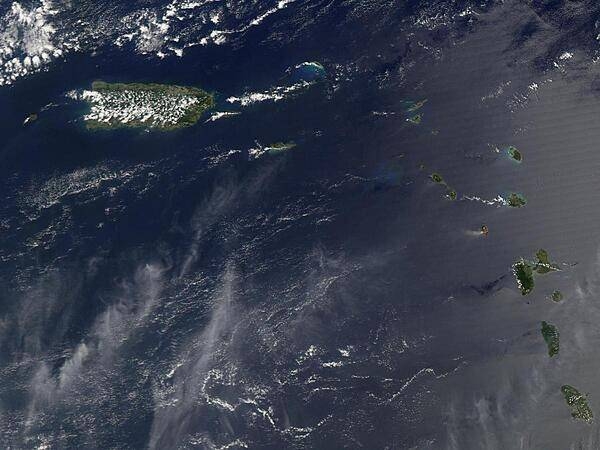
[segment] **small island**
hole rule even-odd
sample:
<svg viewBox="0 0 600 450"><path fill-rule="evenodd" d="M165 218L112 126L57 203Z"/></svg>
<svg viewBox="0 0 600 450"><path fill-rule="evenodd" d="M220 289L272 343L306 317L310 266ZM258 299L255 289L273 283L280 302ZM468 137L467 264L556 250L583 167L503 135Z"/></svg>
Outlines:
<svg viewBox="0 0 600 450"><path fill-rule="evenodd" d="M447 184L442 175L436 172L435 172L430 175L430 178L434 183L442 185L446 188L446 198L450 199L451 200L456 200L458 196L457 192Z"/></svg>
<svg viewBox="0 0 600 450"><path fill-rule="evenodd" d="M77 98L86 101L90 106L90 110L84 117L88 129L104 129L144 127L154 128L161 130L173 130L194 125L206 111L214 107L214 96L199 88L160 84L130 83L109 83L102 81L94 81L90 90L84 90Z"/></svg>
<svg viewBox="0 0 600 450"><path fill-rule="evenodd" d="M284 152L293 148L296 147L296 143L292 141L288 142L278 142L268 145L264 148L264 151L267 152L272 155L278 154L282 152Z"/></svg>
<svg viewBox="0 0 600 450"><path fill-rule="evenodd" d="M258 144L258 148L253 148L248 151L250 158L254 159L262 157L266 155L278 155L283 153L295 147L296 147L296 143L292 141L287 142L277 142L264 146Z"/></svg>
<svg viewBox="0 0 600 450"><path fill-rule="evenodd" d="M552 301L557 302L557 303L562 301L563 299L563 295L561 291L559 290L555 290L551 295L551 297Z"/></svg>
<svg viewBox="0 0 600 450"><path fill-rule="evenodd" d="M507 150L508 155L515 161L519 163L521 163L523 158L522 159L522 154L517 148L513 146L509 146Z"/></svg>
<svg viewBox="0 0 600 450"><path fill-rule="evenodd" d="M590 423L593 421L593 414L588 404L586 396L582 394L575 388L569 385L564 385L560 388L567 404L571 409L571 413L572 417Z"/></svg>
<svg viewBox="0 0 600 450"><path fill-rule="evenodd" d="M412 113L419 110L420 109L427 103L428 99L424 99L418 101L406 100L402 101L401 104L403 110L408 113Z"/></svg>
<svg viewBox="0 0 600 450"><path fill-rule="evenodd" d="M540 249L536 254L536 258L537 260L535 264L535 271L539 274L543 274L560 270L557 264L550 262L548 253L545 249Z"/></svg>
<svg viewBox="0 0 600 450"><path fill-rule="evenodd" d="M415 125L419 125L421 123L422 119L422 114L417 114L407 118L406 121L410 123Z"/></svg>
<svg viewBox="0 0 600 450"><path fill-rule="evenodd" d="M292 71L292 81L301 81L310 83L318 81L326 77L326 69L320 62L316 61L309 61L296 65Z"/></svg>
<svg viewBox="0 0 600 450"><path fill-rule="evenodd" d="M518 193L511 193L508 197L506 201L506 203L509 207L518 208L522 207L526 205L527 201L523 195Z"/></svg>
<svg viewBox="0 0 600 450"><path fill-rule="evenodd" d="M435 182L435 183L444 184L445 184L443 177L438 173L432 173L430 176L431 180Z"/></svg>
<svg viewBox="0 0 600 450"><path fill-rule="evenodd" d="M544 321L543 320L541 329L541 333L547 345L548 349L548 353L551 358L559 353L559 333L557 327Z"/></svg>

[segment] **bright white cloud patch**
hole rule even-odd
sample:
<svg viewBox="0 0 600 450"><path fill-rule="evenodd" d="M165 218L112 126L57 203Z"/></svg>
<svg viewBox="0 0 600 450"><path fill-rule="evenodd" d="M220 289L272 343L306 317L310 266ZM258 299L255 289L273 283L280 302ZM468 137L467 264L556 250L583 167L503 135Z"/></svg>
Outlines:
<svg viewBox="0 0 600 450"><path fill-rule="evenodd" d="M280 10L289 7L293 0L274 1L266 4L263 8L249 9L242 5L221 0L173 0L165 5L137 8L134 2L123 2L111 8L94 8L84 2L62 2L47 0L19 0L12 3L0 17L0 86L11 84L22 77L49 67L51 62L74 51L85 51L92 52L104 46L130 49L139 54L162 58L170 56L184 57L186 49L200 45L220 45L262 23Z"/></svg>
<svg viewBox="0 0 600 450"><path fill-rule="evenodd" d="M70 44L66 42L62 42L53 22L53 17L57 12L50 1L42 0L38 7L28 8L17 2L13 2L5 16L0 18L0 86L10 84L22 76L38 71L52 60L61 57Z"/></svg>

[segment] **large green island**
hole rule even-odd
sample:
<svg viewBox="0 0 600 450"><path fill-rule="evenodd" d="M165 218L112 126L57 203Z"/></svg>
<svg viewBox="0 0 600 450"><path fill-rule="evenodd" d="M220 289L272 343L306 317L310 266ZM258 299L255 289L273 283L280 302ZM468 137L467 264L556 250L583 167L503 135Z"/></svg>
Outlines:
<svg viewBox="0 0 600 450"><path fill-rule="evenodd" d="M214 106L214 96L199 88L160 84L130 83L109 83L102 81L94 81L90 90L84 90L79 97L90 105L90 110L84 117L88 129L105 129L142 127L153 128L161 130L172 130L194 125L206 111Z"/></svg>
<svg viewBox="0 0 600 450"><path fill-rule="evenodd" d="M582 420L590 424L593 420L593 414L588 404L586 396L582 394L575 388L569 385L564 385L560 388L567 404L571 409L571 414L573 418Z"/></svg>
<svg viewBox="0 0 600 450"><path fill-rule="evenodd" d="M528 261L522 258L513 264L513 272L519 288L523 296L529 294L533 289L535 285L534 278L534 274L538 274L540 275L558 271L560 271L558 264L551 262L548 252L541 248L536 254L536 258L535 261Z"/></svg>
<svg viewBox="0 0 600 450"><path fill-rule="evenodd" d="M548 353L551 358L559 354L559 342L560 336L557 327L547 322L543 321L541 329L541 333L547 345L548 349Z"/></svg>

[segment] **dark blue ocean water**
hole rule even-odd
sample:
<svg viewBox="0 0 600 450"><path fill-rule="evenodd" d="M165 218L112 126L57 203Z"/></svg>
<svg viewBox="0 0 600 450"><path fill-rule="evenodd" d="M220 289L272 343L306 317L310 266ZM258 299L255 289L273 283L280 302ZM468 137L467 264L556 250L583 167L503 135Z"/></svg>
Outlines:
<svg viewBox="0 0 600 450"><path fill-rule="evenodd" d="M581 180L594 179L600 162L594 150L598 104L588 90L595 75L585 58L564 70L538 68L546 47L515 47L534 12L522 5L477 9L477 14L458 15L468 4L356 2L304 3L286 9L230 44L189 48L182 57L156 58L108 45L93 52L72 53L46 70L0 89L0 441L5 448L212 448L526 449L597 445L596 426L573 422L560 395L560 384L573 383L586 392L595 408L596 364L588 361L598 337L595 333L598 231L594 228L597 194ZM148 82L198 86L215 93L218 111L239 111L237 115L171 132L144 130L87 131L81 119L87 107L64 97L68 90L86 89L96 79L119 82ZM227 102L227 98L294 84L294 66L309 61L320 61L327 74L297 95L242 107ZM524 299L518 291L510 267L520 257L530 258L538 248L546 248L565 270L536 280L536 291ZM561 329L561 359L549 361L538 329L540 320L553 320ZM523 209L490 206L464 197L488 199L512 191L525 193L529 204ZM252 158L249 151L259 145L290 141L298 145L282 154ZM429 176L439 171L460 198L451 202ZM521 166L494 150L516 144L524 153ZM555 288L565 292L566 304L553 304L548 297ZM304 28L298 17L306 11L319 19ZM423 16L448 23L428 29ZM407 111L408 105L427 99L418 112ZM24 118L37 111L39 120L23 126ZM423 116L419 125L406 121L417 112ZM491 231L485 238L478 233L484 223ZM531 82L542 86L533 95Z"/></svg>

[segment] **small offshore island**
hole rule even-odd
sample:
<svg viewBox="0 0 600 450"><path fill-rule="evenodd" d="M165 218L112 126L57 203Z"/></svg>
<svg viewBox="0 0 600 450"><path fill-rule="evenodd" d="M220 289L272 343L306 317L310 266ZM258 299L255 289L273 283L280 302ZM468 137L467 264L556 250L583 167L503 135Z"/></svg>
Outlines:
<svg viewBox="0 0 600 450"><path fill-rule="evenodd" d="M563 295L561 291L559 290L555 290L551 295L551 297L552 301L557 302L557 303L562 301L563 299Z"/></svg>
<svg viewBox="0 0 600 450"><path fill-rule="evenodd" d="M518 163L521 163L523 159L522 153L514 146L509 146L507 150L509 157Z"/></svg>
<svg viewBox="0 0 600 450"><path fill-rule="evenodd" d="M88 130L145 127L167 131L191 126L195 124L205 112L214 106L214 96L199 88L160 84L130 83L109 83L102 81L94 81L90 90L85 90L74 98L86 101L90 106L90 111L83 117Z"/></svg>
<svg viewBox="0 0 600 450"><path fill-rule="evenodd" d="M527 201L523 195L518 193L511 193L505 201L505 204L510 207L514 208L518 208L522 207L526 205Z"/></svg>
<svg viewBox="0 0 600 450"><path fill-rule="evenodd" d="M277 142L269 145L264 148L264 151L268 152L270 154L275 155L284 152L293 148L296 147L296 143L292 141L288 142Z"/></svg>
<svg viewBox="0 0 600 450"><path fill-rule="evenodd" d="M257 148L249 149L249 156L255 159L267 155L276 155L281 154L287 151L296 147L296 143L292 141L287 142L278 142L265 146L259 144Z"/></svg>

